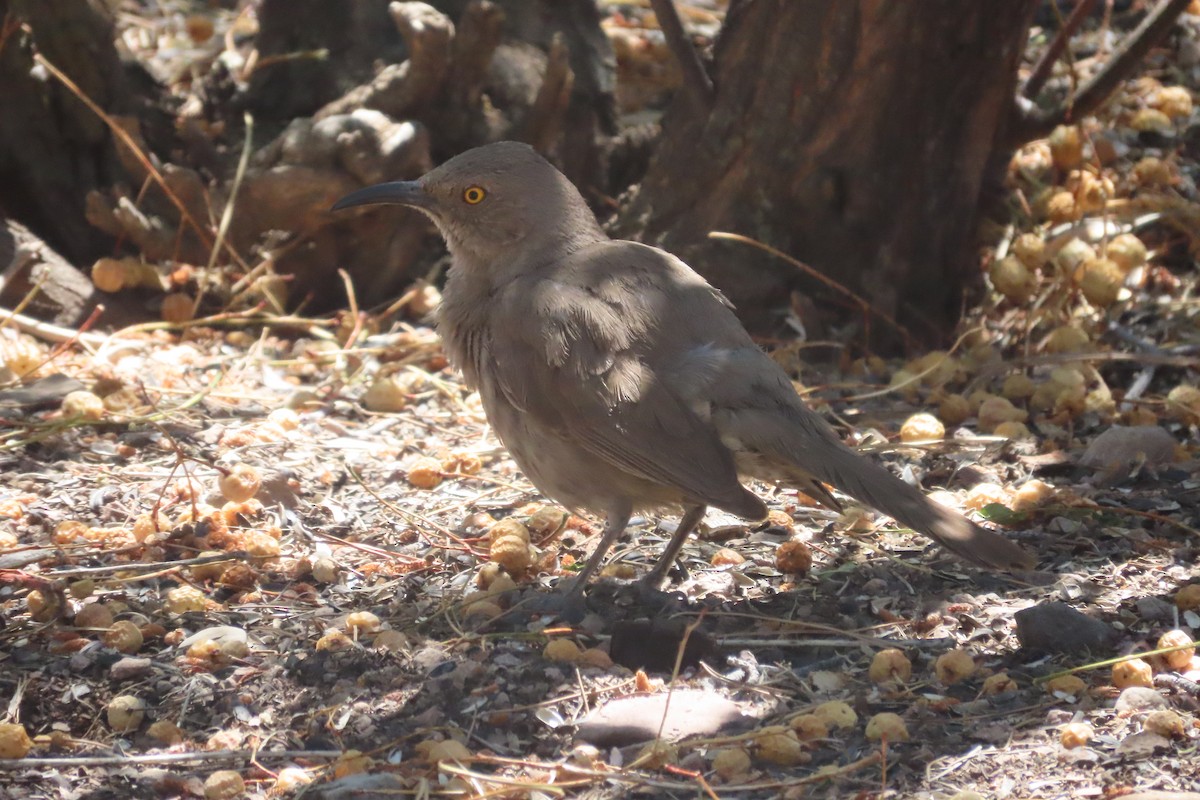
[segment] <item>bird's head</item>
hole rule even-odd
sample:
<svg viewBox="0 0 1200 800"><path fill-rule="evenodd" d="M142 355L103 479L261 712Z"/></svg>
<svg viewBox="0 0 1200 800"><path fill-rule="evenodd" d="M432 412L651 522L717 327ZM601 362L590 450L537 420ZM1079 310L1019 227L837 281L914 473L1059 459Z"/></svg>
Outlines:
<svg viewBox="0 0 1200 800"><path fill-rule="evenodd" d="M537 267L547 254L568 252L604 237L590 210L573 184L549 162L528 145L515 142L500 142L473 149L454 157L415 181L397 181L370 186L343 197L333 205L333 210L372 204L399 204L419 209L435 221L457 264L486 268L499 264L517 264L526 268Z"/></svg>

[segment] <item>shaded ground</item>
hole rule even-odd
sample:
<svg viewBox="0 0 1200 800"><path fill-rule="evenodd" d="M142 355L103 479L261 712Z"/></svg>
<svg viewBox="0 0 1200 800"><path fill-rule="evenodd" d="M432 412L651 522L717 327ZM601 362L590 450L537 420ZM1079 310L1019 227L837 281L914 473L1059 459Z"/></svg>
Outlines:
<svg viewBox="0 0 1200 800"><path fill-rule="evenodd" d="M367 773L392 776L410 789L437 772L419 756L419 742L450 737L465 743L474 790L499 789L485 775L663 795L695 796L696 779L677 771L627 767L640 747L590 757L573 748L570 723L605 701L642 689L661 692L661 672L639 680L625 667L573 665L542 656L550 638L602 646L619 623L647 614L611 592L613 578L592 590L592 615L577 626L543 630L546 620L464 604L488 558L487 530L496 519L529 519L538 499L488 432L476 401L445 367L432 333L422 328L374 337L347 351L315 338L284 339L196 327L180 338L159 332L121 336L92 356L64 355L55 367L112 388L104 421L67 422L55 411L18 415L6 445L4 479L3 692L38 744L28 765L3 763L6 790L46 798L51 759L127 753L134 761L57 773L65 789L95 797L186 795L188 778L233 766L263 792L286 763L323 773L337 751L361 750L374 759ZM657 613L701 624L731 661L710 652L704 670L687 669L676 684L732 698L751 714L750 769L717 789L771 797L781 785L879 752L862 727L878 711L896 711L906 722L911 741L889 745L886 777L874 761L810 788L836 797L886 786L903 794L973 789L987 796L1064 797L1128 787L1200 788L1194 768L1196 695L1162 690L1188 723L1183 737L1141 750L1127 743L1140 717L1115 714L1109 669L1081 673L1088 687L1079 697L1053 696L1037 680L1090 659L1082 655L1050 657L1023 651L1013 633L1013 612L1052 597L1086 610L1120 629L1117 654L1149 649L1164 631L1199 621L1170 602L1181 586L1198 580L1196 524L1200 491L1191 465L1165 464L1108 488L1089 487L1090 472L1053 458L1050 486L1012 533L1041 555L1041 571L1013 577L980 574L888 526L849 537L832 515L799 502L793 492L765 487L779 524L759 531L710 515L708 535L686 549L688 606ZM896 458L964 501L1020 503L1010 489L1026 482L1033 445L972 436L968 425L960 439ZM828 699L846 700L859 721L806 745L789 767L763 762L753 737ZM587 549L588 521L572 519L562 533L537 539L537 566L518 582L538 588ZM106 632L70 624L94 604L139 627L145 642L127 657L104 644ZM395 414L366 413L358 401L365 379L382 370L399 375L404 408ZM878 687L866 674L873 654L890 643L902 649L914 667L907 683ZM255 501L227 505L218 488L220 474L239 464L253 465L263 480ZM894 429L905 403L891 395L855 403L857 428ZM626 538L620 561L643 570L666 537L647 519ZM933 674L934 659L957 647L971 652L978 670L963 682L944 687ZM105 707L118 694L145 700L145 719L134 731L114 732ZM816 562L807 576L779 572L776 553L788 540L807 543ZM720 739L680 747L677 769L707 771ZM1090 746L1066 751L1058 741L1061 724L1086 720L1096 731ZM182 741L171 746L149 735L156 721L174 722ZM640 656L672 659L675 642L643 644L635 633ZM372 611L385 633L348 627L347 616ZM985 678L1004 671L1016 684L994 695L982 694ZM196 639L244 639L248 648L225 651ZM228 562L187 564L209 550L229 553ZM181 763L136 760L151 753L191 755Z"/></svg>

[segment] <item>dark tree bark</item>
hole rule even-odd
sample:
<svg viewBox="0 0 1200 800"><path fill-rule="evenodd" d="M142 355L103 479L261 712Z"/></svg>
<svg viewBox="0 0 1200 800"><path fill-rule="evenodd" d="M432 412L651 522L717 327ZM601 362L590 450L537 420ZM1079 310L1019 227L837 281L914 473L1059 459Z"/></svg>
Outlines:
<svg viewBox="0 0 1200 800"><path fill-rule="evenodd" d="M744 245L706 239L712 230L733 231L761 240L797 257L868 300L880 314L870 321L876 344L898 341L897 330L880 319L890 316L919 339L939 339L958 317L964 287L973 280L975 219L985 175L994 158L1016 89L1017 71L1036 0L928 0L919 4L878 0L733 0L714 52L714 90L708 110L681 94L665 117L663 135L646 178L615 227L624 235L636 235L677 252L750 312L786 305L789 290L799 287L811 293L820 286L789 266ZM826 297L849 307L843 295Z"/></svg>
<svg viewBox="0 0 1200 800"><path fill-rule="evenodd" d="M264 0L258 12L260 30L255 41L260 63L251 76L246 102L255 115L266 120L284 120L312 114L323 105L339 97L370 74L373 59L399 63L406 57L402 41L388 12L389 0Z"/></svg>
<svg viewBox="0 0 1200 800"><path fill-rule="evenodd" d="M28 299L29 303L24 311L28 316L62 325L76 325L84 321L100 298L91 281L27 228L14 220L6 219L0 213L0 307L12 309Z"/></svg>
<svg viewBox="0 0 1200 800"><path fill-rule="evenodd" d="M469 12L470 0L430 0L430 4L455 21L458 42L479 44L475 66L479 75L449 75L445 84L452 90L485 88L512 126L507 128L476 113L472 119L462 115L463 108L478 108L479 102L453 97L441 115L418 114L438 135L433 147L440 160L499 136L538 138L523 117L532 98L505 97L507 93L522 95L538 89L539 81L519 73L534 66L512 51L494 58L499 43L534 47L554 57L556 36L562 40L572 74L567 105L553 152L566 174L586 188L604 188L603 143L616 132L615 91L615 55L600 25L600 12L594 0L495 0ZM326 103L336 104L346 91L370 76L373 61L398 64L409 56L388 14L389 0L355 0L333 3L323 0L264 0L259 11L260 31L256 39L261 65L254 70L244 102L260 119L279 120L313 114ZM469 52L456 54L455 64L470 66ZM325 59L313 56L320 49L329 52ZM545 62L545 54L532 61Z"/></svg>
<svg viewBox="0 0 1200 800"><path fill-rule="evenodd" d="M499 5L505 10L508 36L519 41L534 43L546 51L552 51L554 37L559 36L563 41L574 77L557 155L562 169L575 183L588 189L604 188L602 143L617 132L615 97L615 53L600 25L601 18L597 4L589 0L538 0L499 0Z"/></svg>
<svg viewBox="0 0 1200 800"><path fill-rule="evenodd" d="M28 224L34 231L75 262L87 262L112 241L88 224L84 215L85 198L90 190L113 183L124 176L107 126L63 85L34 66L33 52L41 52L101 108L113 114L129 113L134 106L115 47L111 21L81 0L0 0L0 20L4 25L0 50L0 86L4 95L0 115L0 209ZM23 22L32 33L20 30Z"/></svg>

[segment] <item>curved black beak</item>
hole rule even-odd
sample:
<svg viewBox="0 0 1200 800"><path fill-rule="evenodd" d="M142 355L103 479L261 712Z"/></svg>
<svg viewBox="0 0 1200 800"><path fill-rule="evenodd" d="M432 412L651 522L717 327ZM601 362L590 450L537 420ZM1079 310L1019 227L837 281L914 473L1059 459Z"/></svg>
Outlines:
<svg viewBox="0 0 1200 800"><path fill-rule="evenodd" d="M418 181L399 181L373 185L353 192L341 198L330 209L336 211L356 206L378 204L395 204L427 209L432 207L433 201Z"/></svg>

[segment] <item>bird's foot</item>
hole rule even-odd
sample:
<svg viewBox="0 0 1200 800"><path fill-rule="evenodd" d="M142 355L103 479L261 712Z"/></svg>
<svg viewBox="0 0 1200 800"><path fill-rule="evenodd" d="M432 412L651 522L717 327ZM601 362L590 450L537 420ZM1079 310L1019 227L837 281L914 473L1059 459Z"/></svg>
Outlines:
<svg viewBox="0 0 1200 800"><path fill-rule="evenodd" d="M681 610L687 606L686 597L679 591L666 591L661 588L662 581L654 575L649 575L643 579L622 585L617 590L614 597L614 603L621 606L636 607L638 611L649 614L670 613Z"/></svg>
<svg viewBox="0 0 1200 800"><path fill-rule="evenodd" d="M570 578L550 592L541 591L530 594L520 604L527 614L554 617L570 623L577 623L585 617L588 611L582 583L579 578Z"/></svg>

